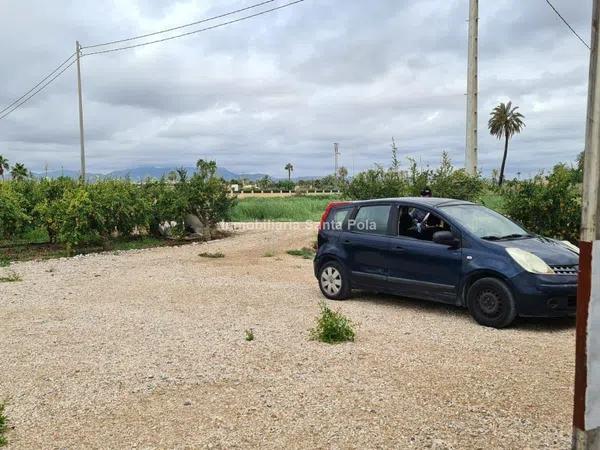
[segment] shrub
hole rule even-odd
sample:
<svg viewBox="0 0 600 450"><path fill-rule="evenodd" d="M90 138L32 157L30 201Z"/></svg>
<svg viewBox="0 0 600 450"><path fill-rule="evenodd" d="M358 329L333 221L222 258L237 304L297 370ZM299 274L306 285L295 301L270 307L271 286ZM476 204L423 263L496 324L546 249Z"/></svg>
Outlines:
<svg viewBox="0 0 600 450"><path fill-rule="evenodd" d="M155 236L160 236L159 226L164 223L173 221L177 223L178 231L183 232L184 217L186 213L186 202L184 192L178 186L174 186L168 183L164 179L159 181L147 181L141 188L141 193L145 198L150 209L148 220L148 229L149 233Z"/></svg>
<svg viewBox="0 0 600 450"><path fill-rule="evenodd" d="M539 234L560 239L564 239L574 242L578 242L581 223L581 187L573 182L572 169L563 164L556 165L549 176L539 175L531 180L508 182L504 191L505 195L504 207L507 215L524 225L529 230Z"/></svg>
<svg viewBox="0 0 600 450"><path fill-rule="evenodd" d="M428 183L433 192L434 196L471 201L477 200L482 192L484 187L484 183L479 174L474 176L470 175L463 169L455 169L447 153L443 152L440 166L432 172Z"/></svg>
<svg viewBox="0 0 600 450"><path fill-rule="evenodd" d="M485 185L480 175L472 176L466 173L465 169L455 169L447 153L443 151L440 166L435 170L419 168L414 159L409 159L409 167L407 171L400 171L397 166L386 170L382 166L359 173L350 182L343 186L343 194L349 198L358 200L373 198L381 198L405 196L419 196L424 187L429 186L432 190L435 197L444 197L472 201L478 199Z"/></svg>
<svg viewBox="0 0 600 450"><path fill-rule="evenodd" d="M37 195L37 199L31 213L34 226L44 228L51 243L57 242L61 220L56 204L62 199L66 191L74 189L76 185L75 181L66 177L61 177L55 180L45 179L40 181L36 189Z"/></svg>
<svg viewBox="0 0 600 450"><path fill-rule="evenodd" d="M4 416L5 405L4 403L0 403L0 447L4 446L8 443L6 439L5 434L8 428L7 425L7 420L5 414Z"/></svg>
<svg viewBox="0 0 600 450"><path fill-rule="evenodd" d="M0 238L4 239L8 239L23 232L25 226L32 218L24 212L24 200L22 196L12 188L14 183L5 182L0 184Z"/></svg>
<svg viewBox="0 0 600 450"><path fill-rule="evenodd" d="M130 182L119 180L109 180L89 185L87 189L95 210L94 215L94 229L106 242L113 232L118 232L122 235L128 236L136 229L148 229L151 219L150 202L145 196L141 195L141 187Z"/></svg>
<svg viewBox="0 0 600 450"><path fill-rule="evenodd" d="M152 181L139 185L126 180L104 180L88 184L82 184L67 178L0 182L0 240L27 235L47 236L50 241L64 243L69 251L77 247L100 240L107 244L115 232L123 236L129 236L135 231L159 235L159 227L162 223L176 221L179 231L183 231L184 218L187 213L196 214L207 227L213 228L219 222L229 218L235 199L229 195L228 187L221 178L216 177L216 164L212 162L198 161L198 172L190 178L183 168L177 171L175 184L164 181Z"/></svg>
<svg viewBox="0 0 600 450"><path fill-rule="evenodd" d="M22 280L21 276L14 272L9 272L8 275L4 276L0 276L0 283L17 282L23 281Z"/></svg>
<svg viewBox="0 0 600 450"><path fill-rule="evenodd" d="M81 245L98 239L99 232L94 228L95 220L95 209L89 194L84 186L80 186L74 189L66 191L63 197L56 205L58 215L60 223L58 235L58 241L66 244L68 253L72 253L73 249Z"/></svg>
<svg viewBox="0 0 600 450"><path fill-rule="evenodd" d="M317 319L316 327L310 330L310 335L311 339L329 343L335 343L349 341L354 341L355 337L354 324L339 311L335 311L329 308L323 300L320 304L321 313Z"/></svg>
<svg viewBox="0 0 600 450"><path fill-rule="evenodd" d="M348 198L358 200L374 198L382 198L395 197L407 195L408 191L408 183L401 173L390 169L387 170L380 166L357 174L349 183L343 185L342 190L343 195Z"/></svg>
<svg viewBox="0 0 600 450"><path fill-rule="evenodd" d="M224 258L225 256L223 253L219 252L213 252L215 253L207 252L203 252L198 254L198 256L208 258L213 258L215 259L220 258Z"/></svg>
<svg viewBox="0 0 600 450"><path fill-rule="evenodd" d="M295 249L289 250L288 249L287 254L294 256L299 256L304 258L305 259L311 259L313 258L315 254L315 250L312 248L306 247L304 247L300 249Z"/></svg>
<svg viewBox="0 0 600 450"><path fill-rule="evenodd" d="M188 181L179 184L179 189L184 191L187 212L196 215L205 226L212 229L221 221L229 219L232 209L236 202L236 198L230 195L228 184L223 179L216 176L216 164L212 161L208 161L199 160L197 165L198 171Z"/></svg>
<svg viewBox="0 0 600 450"><path fill-rule="evenodd" d="M253 341L255 338L254 333L252 328L245 330L245 340L248 341Z"/></svg>

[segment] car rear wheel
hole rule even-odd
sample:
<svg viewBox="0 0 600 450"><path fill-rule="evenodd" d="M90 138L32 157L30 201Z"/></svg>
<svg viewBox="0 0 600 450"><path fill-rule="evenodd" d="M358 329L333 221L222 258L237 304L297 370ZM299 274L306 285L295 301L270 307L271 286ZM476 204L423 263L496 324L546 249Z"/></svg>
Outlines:
<svg viewBox="0 0 600 450"><path fill-rule="evenodd" d="M506 284L502 281L495 278L483 278L475 282L468 291L467 300L469 310L474 319L480 324L485 326L497 328L503 328L509 326L514 320L517 314L515 302L512 293Z"/></svg>
<svg viewBox="0 0 600 450"><path fill-rule="evenodd" d="M323 295L329 299L336 300L340 300L347 299L350 295L351 290L350 285L350 281L342 265L335 261L328 261L323 264L320 269L318 274L319 286Z"/></svg>

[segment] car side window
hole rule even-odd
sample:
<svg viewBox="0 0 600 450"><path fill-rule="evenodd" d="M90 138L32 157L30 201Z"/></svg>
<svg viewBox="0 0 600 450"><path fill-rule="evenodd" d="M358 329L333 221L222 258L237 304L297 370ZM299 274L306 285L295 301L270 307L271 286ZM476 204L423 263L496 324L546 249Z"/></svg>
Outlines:
<svg viewBox="0 0 600 450"><path fill-rule="evenodd" d="M344 224L349 215L353 208L351 207L344 207L340 208L335 208L329 215L324 225L326 229L334 231L339 231L343 230Z"/></svg>
<svg viewBox="0 0 600 450"><path fill-rule="evenodd" d="M350 223L349 227L351 231L356 231L366 233L383 235L387 233L389 216L391 208L391 205L366 205L361 207L360 207L355 217Z"/></svg>
<svg viewBox="0 0 600 450"><path fill-rule="evenodd" d="M398 222L398 235L411 238L427 241L433 241L433 235L439 231L453 231L450 225L437 215L424 209L405 206L401 206L399 211Z"/></svg>

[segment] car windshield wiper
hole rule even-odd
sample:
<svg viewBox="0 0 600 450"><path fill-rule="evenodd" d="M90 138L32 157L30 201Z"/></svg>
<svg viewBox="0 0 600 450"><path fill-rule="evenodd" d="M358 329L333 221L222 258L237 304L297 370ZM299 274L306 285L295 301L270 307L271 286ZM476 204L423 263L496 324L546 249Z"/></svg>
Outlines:
<svg viewBox="0 0 600 450"><path fill-rule="evenodd" d="M500 236L492 235L488 235L486 236L482 236L481 239L493 241L500 240L501 238Z"/></svg>
<svg viewBox="0 0 600 450"><path fill-rule="evenodd" d="M503 236L498 239L500 239L504 240L504 239L523 238L534 237L530 234L526 234L514 233L515 234L511 234Z"/></svg>

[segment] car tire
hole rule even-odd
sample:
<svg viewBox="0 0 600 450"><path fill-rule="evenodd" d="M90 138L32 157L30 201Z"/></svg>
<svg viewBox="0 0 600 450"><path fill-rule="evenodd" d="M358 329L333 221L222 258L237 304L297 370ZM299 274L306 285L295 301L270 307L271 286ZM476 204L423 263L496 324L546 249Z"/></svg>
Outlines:
<svg viewBox="0 0 600 450"><path fill-rule="evenodd" d="M497 328L503 328L508 326L513 322L517 315L516 306L513 294L507 285L502 281L495 278L487 277L476 281L470 288L467 295L467 303L469 311L472 316L479 324L490 327Z"/></svg>
<svg viewBox="0 0 600 450"><path fill-rule="evenodd" d="M320 289L323 295L329 299L334 300L343 300L349 298L351 293L350 280L344 267L336 261L328 261L323 263L318 272L318 281Z"/></svg>

